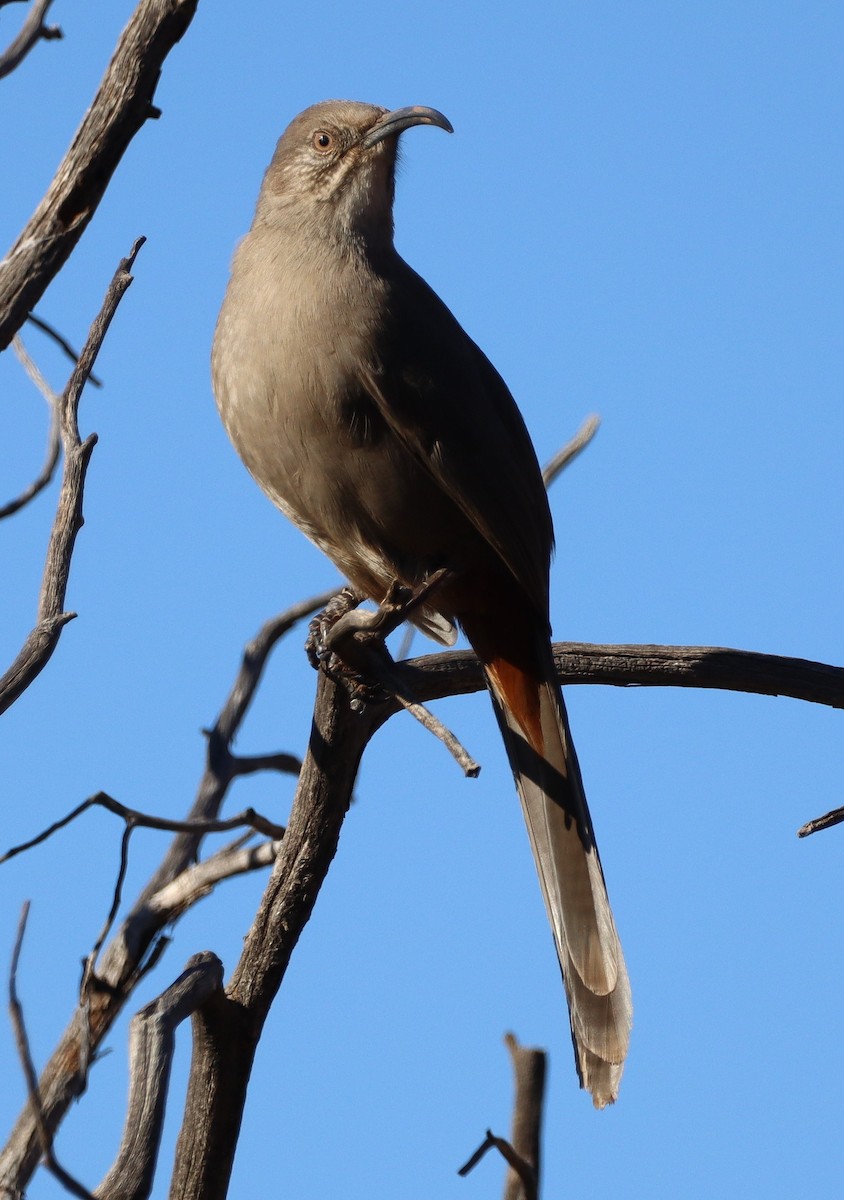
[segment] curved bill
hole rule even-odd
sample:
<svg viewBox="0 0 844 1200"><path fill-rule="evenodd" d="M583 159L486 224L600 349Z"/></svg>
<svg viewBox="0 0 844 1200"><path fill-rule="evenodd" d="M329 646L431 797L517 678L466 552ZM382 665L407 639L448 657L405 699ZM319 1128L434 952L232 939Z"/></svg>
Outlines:
<svg viewBox="0 0 844 1200"><path fill-rule="evenodd" d="M362 138L360 144L364 149L368 149L390 136L399 134L407 128L417 125L434 125L450 133L454 131L452 125L442 113L435 109L423 106L410 106L387 112L381 116Z"/></svg>

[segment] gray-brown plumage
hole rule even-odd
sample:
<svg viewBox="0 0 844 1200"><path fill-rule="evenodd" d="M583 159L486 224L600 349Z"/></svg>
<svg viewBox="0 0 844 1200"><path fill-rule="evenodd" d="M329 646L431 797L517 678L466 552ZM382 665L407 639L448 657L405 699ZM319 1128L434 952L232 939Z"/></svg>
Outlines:
<svg viewBox="0 0 844 1200"><path fill-rule="evenodd" d="M629 986L550 648L547 583L554 533L538 463L520 414L502 378L431 289L398 255L393 244L392 208L398 137L410 125L429 124L452 129L443 115L429 108L385 109L365 104L330 100L304 111L284 132L264 179L252 228L238 246L211 356L215 394L228 433L252 475L273 501L330 557L358 590L380 602L395 579L414 587L440 567L449 567L454 579L418 618L425 630L447 645L454 641L454 623L461 625L482 662L520 796L567 991L578 1074L599 1108L615 1100L628 1044L632 1011Z"/></svg>

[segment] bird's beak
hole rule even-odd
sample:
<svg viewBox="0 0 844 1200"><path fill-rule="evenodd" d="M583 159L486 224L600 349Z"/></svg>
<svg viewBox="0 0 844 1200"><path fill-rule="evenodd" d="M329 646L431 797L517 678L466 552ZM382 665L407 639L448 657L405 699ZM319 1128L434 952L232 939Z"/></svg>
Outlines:
<svg viewBox="0 0 844 1200"><path fill-rule="evenodd" d="M360 144L363 149L369 149L388 137L399 134L407 128L417 125L431 125L439 127L449 133L453 132L453 127L446 117L436 109L422 106L410 106L387 112L381 116L362 138Z"/></svg>

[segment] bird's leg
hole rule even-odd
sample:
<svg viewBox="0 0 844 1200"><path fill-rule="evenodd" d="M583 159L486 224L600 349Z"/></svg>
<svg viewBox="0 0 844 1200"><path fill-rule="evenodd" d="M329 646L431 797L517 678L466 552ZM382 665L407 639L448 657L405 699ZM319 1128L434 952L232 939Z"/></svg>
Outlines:
<svg viewBox="0 0 844 1200"><path fill-rule="evenodd" d="M336 619L332 621L324 640L326 650L333 651L348 662L358 658L354 650L349 651L349 644L353 638L360 644L365 641L371 644L376 639L382 642L420 606L427 602L433 593L452 579L453 573L446 568L441 568L412 589L398 580L393 581L384 599L374 612L349 607Z"/></svg>

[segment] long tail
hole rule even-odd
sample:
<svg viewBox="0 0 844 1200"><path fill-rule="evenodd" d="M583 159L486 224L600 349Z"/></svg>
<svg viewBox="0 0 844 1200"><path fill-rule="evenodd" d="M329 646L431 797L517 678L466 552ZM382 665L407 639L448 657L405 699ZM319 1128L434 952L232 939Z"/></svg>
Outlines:
<svg viewBox="0 0 844 1200"><path fill-rule="evenodd" d="M632 998L623 955L611 910L580 773L561 693L555 678L550 643L545 633L511 624L502 638L485 621L463 621L468 635L483 662L489 688L521 800L544 900L554 935L568 1001L576 1065L581 1085L589 1090L598 1109L616 1100L632 1024Z"/></svg>

